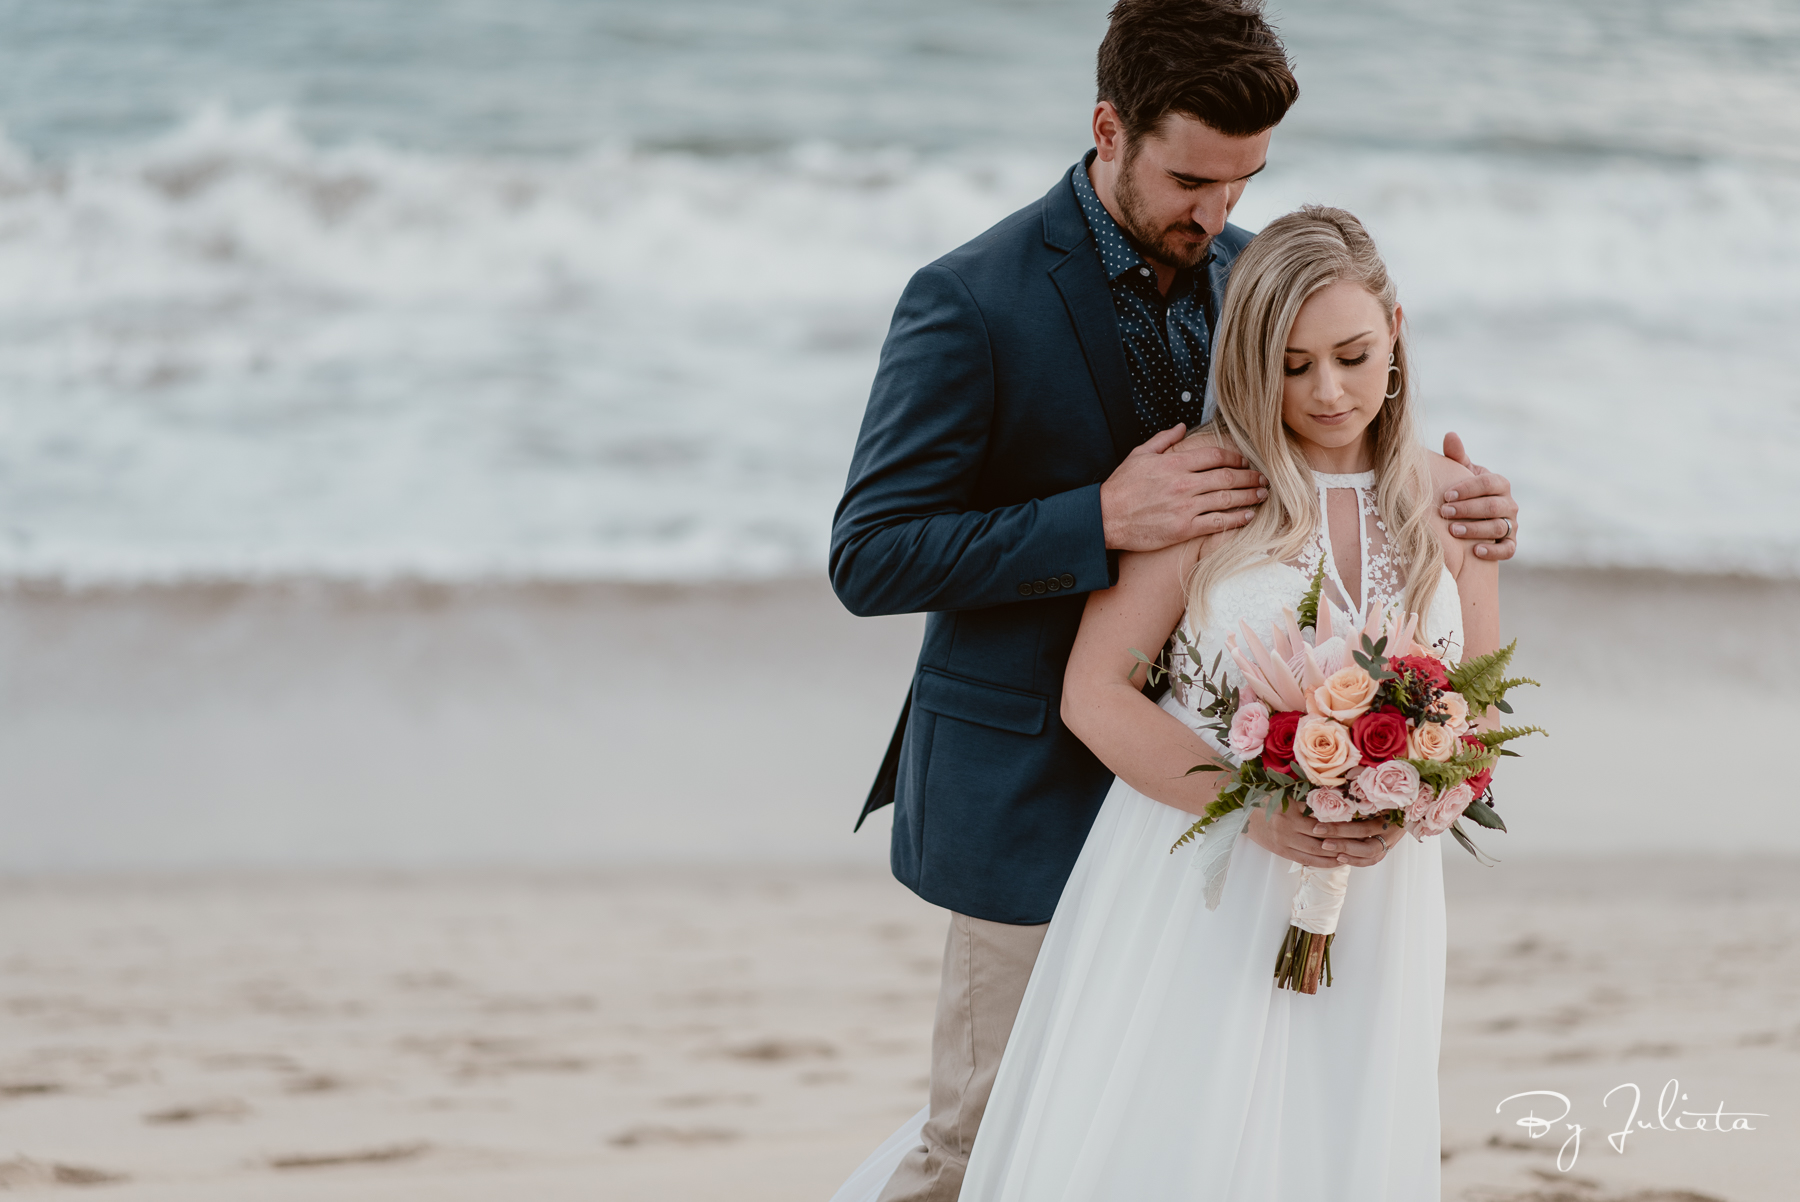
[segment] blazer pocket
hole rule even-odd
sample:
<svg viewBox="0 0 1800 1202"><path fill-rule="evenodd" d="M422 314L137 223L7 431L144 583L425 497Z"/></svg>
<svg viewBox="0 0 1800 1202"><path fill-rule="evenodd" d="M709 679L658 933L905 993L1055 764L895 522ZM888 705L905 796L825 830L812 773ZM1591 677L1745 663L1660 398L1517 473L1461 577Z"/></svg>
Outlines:
<svg viewBox="0 0 1800 1202"><path fill-rule="evenodd" d="M914 701L922 709L938 715L992 728L1032 736L1041 734L1045 726L1049 702L1045 696L980 682L929 667L922 667L914 690Z"/></svg>

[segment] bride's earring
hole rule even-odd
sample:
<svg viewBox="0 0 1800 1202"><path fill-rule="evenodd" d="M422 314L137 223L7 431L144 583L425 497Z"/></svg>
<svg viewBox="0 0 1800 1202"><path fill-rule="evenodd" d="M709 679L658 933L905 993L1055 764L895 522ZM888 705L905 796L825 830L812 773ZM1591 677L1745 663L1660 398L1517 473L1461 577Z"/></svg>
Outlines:
<svg viewBox="0 0 1800 1202"><path fill-rule="evenodd" d="M1389 358L1388 368L1392 390L1384 393L1384 400L1396 399L1400 394L1402 387L1401 373L1397 363L1395 355L1391 352Z"/></svg>

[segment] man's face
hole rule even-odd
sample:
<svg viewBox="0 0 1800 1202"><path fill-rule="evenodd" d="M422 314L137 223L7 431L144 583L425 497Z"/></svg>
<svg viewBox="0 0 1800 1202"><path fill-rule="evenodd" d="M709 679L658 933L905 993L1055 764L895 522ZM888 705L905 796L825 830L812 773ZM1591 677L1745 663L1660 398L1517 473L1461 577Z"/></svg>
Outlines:
<svg viewBox="0 0 1800 1202"><path fill-rule="evenodd" d="M1171 268L1193 267L1201 262L1241 196L1249 178L1264 168L1272 129L1246 138L1230 137L1186 115L1172 112L1152 131L1128 141L1120 130L1113 145L1118 159L1113 189L1123 228L1154 259Z"/></svg>

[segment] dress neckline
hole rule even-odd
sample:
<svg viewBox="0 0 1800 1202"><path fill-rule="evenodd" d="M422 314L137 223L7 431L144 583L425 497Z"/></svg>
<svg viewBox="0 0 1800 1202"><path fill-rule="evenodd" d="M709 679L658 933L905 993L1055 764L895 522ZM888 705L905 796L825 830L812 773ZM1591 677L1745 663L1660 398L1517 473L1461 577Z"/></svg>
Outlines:
<svg viewBox="0 0 1800 1202"><path fill-rule="evenodd" d="M1313 477L1318 486L1325 488L1372 488L1375 482L1375 473L1371 470L1365 472L1346 474L1337 474L1313 472Z"/></svg>

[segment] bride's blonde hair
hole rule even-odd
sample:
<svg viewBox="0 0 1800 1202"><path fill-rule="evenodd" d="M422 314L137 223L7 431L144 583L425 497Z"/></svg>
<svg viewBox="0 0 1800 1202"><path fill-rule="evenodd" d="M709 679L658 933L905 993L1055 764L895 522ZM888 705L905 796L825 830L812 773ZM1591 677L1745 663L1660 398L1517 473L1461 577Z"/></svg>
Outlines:
<svg viewBox="0 0 1800 1202"><path fill-rule="evenodd" d="M1337 282L1358 283L1380 303L1394 337L1393 360L1398 375L1398 395L1388 396L1372 423L1375 495L1390 550L1408 580L1403 595L1404 610L1426 614L1445 561L1431 521L1431 469L1416 435L1405 333L1396 324L1396 287L1366 229L1347 211L1323 206L1306 206L1266 225L1234 262L1216 338L1217 414L1195 437L1224 436L1269 480L1269 495L1250 522L1225 538L1198 562L1187 583L1190 608L1204 621L1207 596L1216 583L1259 560L1297 561L1319 531L1317 487L1295 437L1283 423L1284 353L1296 317L1307 298ZM1395 372L1389 372L1387 392L1395 393Z"/></svg>

